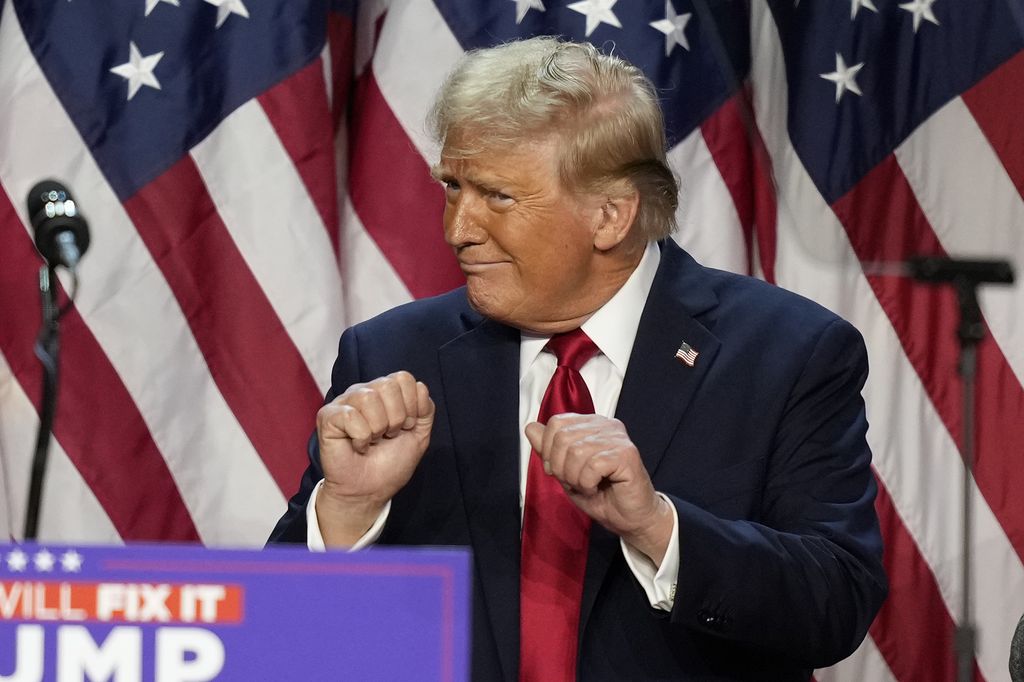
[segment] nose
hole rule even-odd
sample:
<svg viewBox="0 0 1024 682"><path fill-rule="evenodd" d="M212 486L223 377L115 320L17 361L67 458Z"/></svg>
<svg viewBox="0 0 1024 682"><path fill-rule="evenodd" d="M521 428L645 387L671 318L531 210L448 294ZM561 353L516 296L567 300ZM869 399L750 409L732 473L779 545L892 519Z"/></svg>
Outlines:
<svg viewBox="0 0 1024 682"><path fill-rule="evenodd" d="M446 242L455 249L483 243L487 240L487 233L483 226L479 213L483 202L471 192L461 191L459 196L446 202L443 221Z"/></svg>

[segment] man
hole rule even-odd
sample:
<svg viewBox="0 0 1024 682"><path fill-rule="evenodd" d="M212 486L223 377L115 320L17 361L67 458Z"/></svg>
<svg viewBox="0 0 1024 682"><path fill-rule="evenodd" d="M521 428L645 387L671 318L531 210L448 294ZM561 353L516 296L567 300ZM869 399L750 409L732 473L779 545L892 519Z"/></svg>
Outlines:
<svg viewBox="0 0 1024 682"><path fill-rule="evenodd" d="M474 551L473 680L569 679L806 680L814 667L832 664L857 648L886 593L861 390L867 373L864 343L852 326L807 300L749 278L702 268L670 240L678 188L666 162L662 116L652 86L637 68L588 46L539 38L470 53L444 84L431 117L442 152L434 172L447 194L443 229L468 280L465 288L393 310L345 332L302 484L270 539L324 547L362 547L369 543L469 545Z"/></svg>

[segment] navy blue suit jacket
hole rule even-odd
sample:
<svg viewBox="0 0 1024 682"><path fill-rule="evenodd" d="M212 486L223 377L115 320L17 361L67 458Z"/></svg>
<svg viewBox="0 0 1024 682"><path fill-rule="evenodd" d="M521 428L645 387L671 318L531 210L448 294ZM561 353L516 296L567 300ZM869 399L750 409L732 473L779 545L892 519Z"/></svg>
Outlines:
<svg viewBox="0 0 1024 682"><path fill-rule="evenodd" d="M579 674L581 679L806 680L812 669L841 659L857 648L886 593L863 401L860 394L868 368L862 337L852 326L815 303L753 279L704 268L670 241L662 244L662 259L638 329L616 412L639 449L656 489L670 496L679 516L680 567L672 612L654 610L624 561L617 537L594 524L587 564L580 625ZM410 545L469 545L474 552L473 680L517 680L520 537L518 388L519 331L481 317L468 306L463 288L442 296L402 306L344 332L327 400L353 385L403 368L428 385L438 410L429 448L409 484L395 498L380 543ZM315 436L310 442L310 465L270 541L306 542L305 504L321 473ZM684 340L700 353L692 368L673 357Z"/></svg>

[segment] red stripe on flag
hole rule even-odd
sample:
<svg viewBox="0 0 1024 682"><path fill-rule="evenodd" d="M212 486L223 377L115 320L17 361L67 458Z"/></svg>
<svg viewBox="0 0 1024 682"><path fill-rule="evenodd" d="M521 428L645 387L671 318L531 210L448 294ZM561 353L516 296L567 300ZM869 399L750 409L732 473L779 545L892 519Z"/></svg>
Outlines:
<svg viewBox="0 0 1024 682"><path fill-rule="evenodd" d="M748 266L752 273L753 239L757 240L760 263L765 280L775 282L776 230L777 208L774 188L771 179L771 162L758 130L744 113L750 111L746 92L734 95L700 125L706 144L733 199L744 233L748 257Z"/></svg>
<svg viewBox="0 0 1024 682"><path fill-rule="evenodd" d="M1024 557L1024 507L1014 500L1015 492L1024 489L1024 467L1019 467L1019 456L1024 450L1024 391L995 341L989 334L978 348L976 480L979 488L1019 556ZM935 287L915 283L906 278L869 276L869 282L898 335L906 355L915 368L942 421L961 449L961 384L957 371L959 353L955 333L959 319L955 295L949 287ZM861 262L896 262L918 253L939 254L944 253L894 156L890 155L833 206Z"/></svg>
<svg viewBox="0 0 1024 682"><path fill-rule="evenodd" d="M318 386L223 223L191 157L185 157L125 203L125 207L175 295L219 390L282 491L290 490L304 468L304 451L316 411L322 402Z"/></svg>
<svg viewBox="0 0 1024 682"><path fill-rule="evenodd" d="M1024 195L1024 136L1020 131L1020 118L1024 107L1024 51L1003 64L961 96L1006 169L1019 194Z"/></svg>
<svg viewBox="0 0 1024 682"><path fill-rule="evenodd" d="M451 250L444 240L442 225L444 201L442 191L429 175L429 167L411 141L387 104L371 71L367 71L358 81L353 123L349 190L352 203L364 226L415 299L437 294L464 284L464 278Z"/></svg>
<svg viewBox="0 0 1024 682"><path fill-rule="evenodd" d="M257 98L296 168L324 224L336 255L339 251L340 229L333 138L334 125L329 110L321 58L316 60L261 95Z"/></svg>
<svg viewBox="0 0 1024 682"><path fill-rule="evenodd" d="M951 682L957 679L954 651L954 620L942 599L936 579L894 506L888 491L879 478L879 490L875 505L879 518L884 541L883 565L890 582L890 593L869 629L870 634L894 676L901 682ZM980 682L984 679L975 661L975 679Z"/></svg>
<svg viewBox="0 0 1024 682"><path fill-rule="evenodd" d="M199 536L175 482L134 401L89 328L73 307L61 320L60 386L53 432L123 540L162 540L199 541ZM0 243L5 245L4 264L0 271L0 310L4 310L0 333L0 347L13 373L38 411L41 399L41 367L33 352L36 331L40 325L38 271L41 261L5 192L0 191Z"/></svg>

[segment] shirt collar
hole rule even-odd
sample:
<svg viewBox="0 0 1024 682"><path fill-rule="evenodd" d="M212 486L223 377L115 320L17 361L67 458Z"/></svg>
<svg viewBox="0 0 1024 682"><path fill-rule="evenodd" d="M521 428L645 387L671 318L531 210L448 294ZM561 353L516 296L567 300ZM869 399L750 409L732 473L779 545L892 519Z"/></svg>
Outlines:
<svg viewBox="0 0 1024 682"><path fill-rule="evenodd" d="M582 329L594 342L602 353L609 358L620 374L624 377L643 310L660 262L660 249L656 242L649 242L640 262L622 287L600 308L583 323ZM521 332L520 357L520 379L545 347L550 336Z"/></svg>

